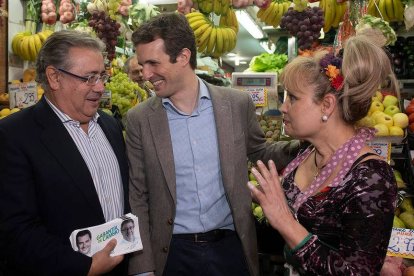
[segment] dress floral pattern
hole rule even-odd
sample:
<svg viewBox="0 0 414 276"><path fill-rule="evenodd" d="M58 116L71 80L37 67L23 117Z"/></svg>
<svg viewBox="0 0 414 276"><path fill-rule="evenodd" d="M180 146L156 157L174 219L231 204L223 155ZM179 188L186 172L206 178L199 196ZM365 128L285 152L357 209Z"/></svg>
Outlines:
<svg viewBox="0 0 414 276"><path fill-rule="evenodd" d="M385 256L392 228L397 192L397 188L391 167L384 161L376 159L369 159L354 166L345 177L341 184L335 187L327 187L317 194L308 198L299 208L296 214L298 220L313 236L300 248L291 254L291 258L287 258L288 263L292 265L303 275L379 275ZM294 181L296 169L285 177L283 185L289 205L293 203L300 192Z"/></svg>

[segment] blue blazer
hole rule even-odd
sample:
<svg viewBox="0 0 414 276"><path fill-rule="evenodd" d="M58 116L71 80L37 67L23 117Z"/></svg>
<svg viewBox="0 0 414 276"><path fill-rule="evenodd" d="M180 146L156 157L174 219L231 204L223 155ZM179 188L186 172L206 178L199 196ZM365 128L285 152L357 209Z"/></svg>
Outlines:
<svg viewBox="0 0 414 276"><path fill-rule="evenodd" d="M70 245L69 236L73 230L105 223L104 217L92 179L87 166L68 132L43 97L37 104L0 120L0 245L5 275L87 275L92 259L74 251ZM118 160L122 178L125 200L125 213L129 212L128 197L128 167L121 125L113 118L100 111L99 123L111 145ZM124 263L113 270L113 275L124 275L123 271Z"/></svg>

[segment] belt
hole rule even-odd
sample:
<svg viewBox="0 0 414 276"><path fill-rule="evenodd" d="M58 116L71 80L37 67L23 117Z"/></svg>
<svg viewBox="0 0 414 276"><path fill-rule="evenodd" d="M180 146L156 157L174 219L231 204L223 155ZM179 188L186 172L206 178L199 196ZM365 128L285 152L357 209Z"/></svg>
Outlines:
<svg viewBox="0 0 414 276"><path fill-rule="evenodd" d="M224 237L234 235L235 231L230 230L226 229L215 229L217 230L212 230L204 233L184 234L174 234L173 237L179 239L187 240L192 241L196 243L201 243L216 242L222 240Z"/></svg>

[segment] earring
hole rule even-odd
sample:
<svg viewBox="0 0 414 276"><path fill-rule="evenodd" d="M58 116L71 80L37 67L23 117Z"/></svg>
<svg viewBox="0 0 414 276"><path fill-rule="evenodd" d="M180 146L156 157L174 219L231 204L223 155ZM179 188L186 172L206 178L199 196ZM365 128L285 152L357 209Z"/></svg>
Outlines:
<svg viewBox="0 0 414 276"><path fill-rule="evenodd" d="M323 122L327 122L328 118L328 116L327 115L323 115L321 118Z"/></svg>

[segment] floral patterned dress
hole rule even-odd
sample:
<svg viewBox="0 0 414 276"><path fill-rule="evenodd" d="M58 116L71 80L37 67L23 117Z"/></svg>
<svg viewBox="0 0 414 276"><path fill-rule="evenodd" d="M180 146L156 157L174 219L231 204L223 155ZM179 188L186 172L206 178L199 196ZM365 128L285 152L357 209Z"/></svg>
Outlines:
<svg viewBox="0 0 414 276"><path fill-rule="evenodd" d="M316 195L310 196L298 209L296 213L298 221L313 235L301 247L293 251L285 250L287 262L291 265L302 275L379 275L385 256L392 228L397 192L397 188L391 167L384 161L376 159L368 159L353 166L339 185L332 187L328 186ZM300 192L294 181L296 169L284 177L283 186L288 202L292 206Z"/></svg>

